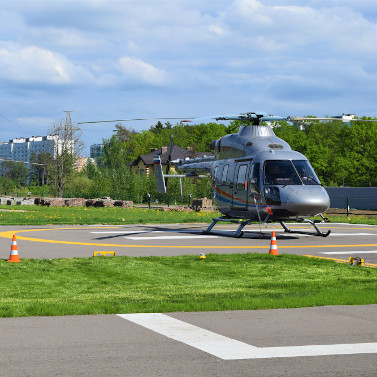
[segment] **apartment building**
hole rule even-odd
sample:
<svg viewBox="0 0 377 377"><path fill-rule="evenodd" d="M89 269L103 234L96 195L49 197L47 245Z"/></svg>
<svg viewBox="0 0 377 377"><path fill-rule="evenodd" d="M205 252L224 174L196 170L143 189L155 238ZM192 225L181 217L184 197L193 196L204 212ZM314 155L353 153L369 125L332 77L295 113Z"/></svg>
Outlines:
<svg viewBox="0 0 377 377"><path fill-rule="evenodd" d="M103 144L92 144L94 145L90 145L90 158L95 159L96 159L102 155L103 154L103 150L104 146Z"/></svg>
<svg viewBox="0 0 377 377"><path fill-rule="evenodd" d="M7 142L0 142L0 162L5 160L9 160L25 162L28 165L33 154L38 155L41 153L49 153L55 157L56 157L56 154L60 152L62 148L62 140L60 140L58 135L49 135L45 136L34 136L27 138L18 138L12 139ZM71 144L73 148L73 140Z"/></svg>

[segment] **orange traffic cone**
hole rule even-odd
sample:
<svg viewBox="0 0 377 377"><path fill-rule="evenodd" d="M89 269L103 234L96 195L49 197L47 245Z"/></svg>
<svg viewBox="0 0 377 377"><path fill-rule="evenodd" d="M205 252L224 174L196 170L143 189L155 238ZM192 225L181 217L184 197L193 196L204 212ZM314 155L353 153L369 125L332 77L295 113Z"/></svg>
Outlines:
<svg viewBox="0 0 377 377"><path fill-rule="evenodd" d="M18 254L18 250L17 246L16 237L14 234L13 237L11 248L10 257L11 258L7 261L10 262L20 262L19 256Z"/></svg>
<svg viewBox="0 0 377 377"><path fill-rule="evenodd" d="M278 254L277 243L276 238L275 231L273 231L272 234L270 246L269 254L274 255L280 255Z"/></svg>

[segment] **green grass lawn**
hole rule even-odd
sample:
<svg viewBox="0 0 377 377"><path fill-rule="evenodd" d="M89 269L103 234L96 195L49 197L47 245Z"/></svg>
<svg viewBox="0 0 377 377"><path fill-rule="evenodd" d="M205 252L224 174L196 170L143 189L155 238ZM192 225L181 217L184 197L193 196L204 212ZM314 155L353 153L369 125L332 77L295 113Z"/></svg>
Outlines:
<svg viewBox="0 0 377 377"><path fill-rule="evenodd" d="M211 222L213 217L221 215L217 212L211 211L203 211L199 212L191 211L172 211L157 209L109 207L105 208L88 207L45 207L44 206L0 206L0 225L36 225L59 224L130 224L153 223L170 223Z"/></svg>
<svg viewBox="0 0 377 377"><path fill-rule="evenodd" d="M193 222L204 223L210 223L213 217L217 217L221 214L216 211L181 211L139 208L126 208L115 207L111 208L81 207L45 207L36 205L34 206L0 206L0 225L36 225L59 224L131 224L154 223L189 223ZM327 216L333 222L361 223L377 225L377 218L371 218L364 216L351 216L348 218L345 216Z"/></svg>
<svg viewBox="0 0 377 377"><path fill-rule="evenodd" d="M205 260L199 261L197 256L163 257L102 257L44 260L29 260L23 259L21 263L10 263L0 260L0 317L122 313L143 312L203 311L289 308L332 305L377 304L377 269L361 267L351 267L350 265L286 254L277 256L253 253L227 255L209 254Z"/></svg>

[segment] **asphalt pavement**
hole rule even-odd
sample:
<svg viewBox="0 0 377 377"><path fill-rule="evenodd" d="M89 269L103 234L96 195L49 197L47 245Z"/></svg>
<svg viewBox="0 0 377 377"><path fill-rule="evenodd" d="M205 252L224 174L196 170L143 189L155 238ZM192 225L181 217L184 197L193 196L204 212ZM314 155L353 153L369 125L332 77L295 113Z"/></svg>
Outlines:
<svg viewBox="0 0 377 377"><path fill-rule="evenodd" d="M345 306L257 311L236 311L189 313L171 313L160 315L169 320L159 322L163 328L167 322L174 321L183 326L185 335L189 335L189 340L194 346L190 345L181 333L174 339L180 328L176 323L168 329L169 336L148 328L117 315L48 317L14 318L3 318L0 322L0 376L93 376L161 376L170 377L185 376L189 377L220 376L364 376L375 376L377 368L377 305L363 306ZM237 359L237 355L247 346L258 351L273 351L272 355L262 358L242 355L242 359ZM307 356L284 356L285 351L305 348ZM330 350L328 355L309 355L317 347ZM220 357L212 353L222 346L224 350ZM370 353L358 353L366 343ZM348 354L350 345L354 347L353 354ZM201 343L207 347L205 351L199 349ZM200 339L200 333L204 331L205 338ZM231 359L224 359L228 352ZM199 346L194 345L198 339Z"/></svg>

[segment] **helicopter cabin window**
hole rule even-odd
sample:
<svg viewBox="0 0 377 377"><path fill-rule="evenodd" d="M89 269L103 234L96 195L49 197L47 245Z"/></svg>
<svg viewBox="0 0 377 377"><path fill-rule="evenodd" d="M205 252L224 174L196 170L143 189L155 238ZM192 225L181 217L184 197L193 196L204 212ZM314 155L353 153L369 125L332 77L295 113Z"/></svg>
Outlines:
<svg viewBox="0 0 377 377"><path fill-rule="evenodd" d="M299 177L295 168L290 160L269 160L265 161L264 168L264 185L303 185Z"/></svg>
<svg viewBox="0 0 377 377"><path fill-rule="evenodd" d="M227 177L229 166L227 163L226 165L224 165L222 174L222 178L221 182L222 184L226 184L227 182Z"/></svg>
<svg viewBox="0 0 377 377"><path fill-rule="evenodd" d="M237 190L245 190L247 187L247 183L246 178L248 165L244 164L239 166L237 178L237 186L236 184Z"/></svg>

